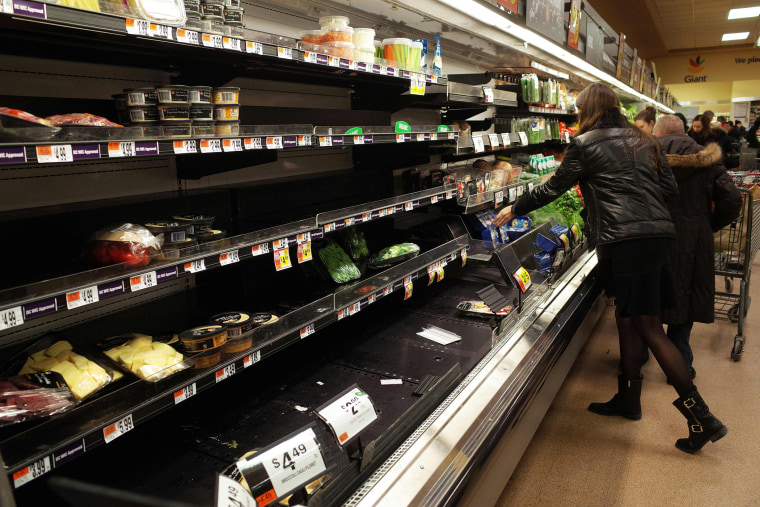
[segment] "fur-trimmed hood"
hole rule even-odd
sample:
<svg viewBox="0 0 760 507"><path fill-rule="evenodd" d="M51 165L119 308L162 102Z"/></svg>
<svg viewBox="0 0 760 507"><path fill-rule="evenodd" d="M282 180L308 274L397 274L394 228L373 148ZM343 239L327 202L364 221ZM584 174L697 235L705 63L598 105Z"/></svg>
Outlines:
<svg viewBox="0 0 760 507"><path fill-rule="evenodd" d="M702 149L694 153L681 154L675 153L670 153L666 150L668 161L672 167L709 167L719 163L722 158L722 151L720 147L717 143L710 143Z"/></svg>

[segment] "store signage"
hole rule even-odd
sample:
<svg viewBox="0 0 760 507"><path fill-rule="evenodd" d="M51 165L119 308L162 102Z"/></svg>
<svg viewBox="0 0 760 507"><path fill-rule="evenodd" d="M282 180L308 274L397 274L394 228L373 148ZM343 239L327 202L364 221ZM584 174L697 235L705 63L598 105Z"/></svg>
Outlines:
<svg viewBox="0 0 760 507"><path fill-rule="evenodd" d="M569 24L567 45L577 50L580 31L580 25L582 14L581 7L582 9L582 0L572 0L570 11L570 20Z"/></svg>
<svg viewBox="0 0 760 507"><path fill-rule="evenodd" d="M526 5L526 23L527 27L551 39L560 44L565 42L564 22L564 0L527 0Z"/></svg>
<svg viewBox="0 0 760 507"><path fill-rule="evenodd" d="M46 7L44 3L42 3L24 0L13 0L12 7L12 13L19 15L24 15L41 19L47 19L46 11Z"/></svg>
<svg viewBox="0 0 760 507"><path fill-rule="evenodd" d="M217 494L216 507L257 507L258 503L239 482L223 475L218 475Z"/></svg>
<svg viewBox="0 0 760 507"><path fill-rule="evenodd" d="M341 446L345 445L355 438L367 427L378 418L373 403L367 394L355 384L347 390L317 410L317 414L330 428Z"/></svg>
<svg viewBox="0 0 760 507"><path fill-rule="evenodd" d="M689 83L694 83L707 82L708 75L699 75L704 72L706 60L699 55L694 59L689 60L688 74L684 76L684 82Z"/></svg>
<svg viewBox="0 0 760 507"><path fill-rule="evenodd" d="M56 298L46 300L28 304L23 306L24 311L23 320L28 320L32 318L35 318L57 312L58 308Z"/></svg>
<svg viewBox="0 0 760 507"><path fill-rule="evenodd" d="M278 498L322 475L327 470L316 434L312 428L308 428L292 437L252 457L248 460L241 460L236 464L245 477L251 466L255 461L262 464Z"/></svg>
<svg viewBox="0 0 760 507"><path fill-rule="evenodd" d="M19 146L21 147L0 148L0 164L4 164L25 163L27 160L25 150L23 146Z"/></svg>

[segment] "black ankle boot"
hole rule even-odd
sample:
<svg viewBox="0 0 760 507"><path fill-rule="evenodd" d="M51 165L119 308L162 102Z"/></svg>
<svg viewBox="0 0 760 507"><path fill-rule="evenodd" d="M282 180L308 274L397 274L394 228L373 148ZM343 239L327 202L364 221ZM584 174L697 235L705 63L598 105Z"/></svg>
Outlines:
<svg viewBox="0 0 760 507"><path fill-rule="evenodd" d="M682 414L686 418L689 425L689 434L688 438L680 439L675 444L678 449L688 453L696 453L709 441L715 442L727 434L728 430L726 426L719 420L715 416L711 414L708 407L696 389L686 397L675 400L673 404Z"/></svg>
<svg viewBox="0 0 760 507"><path fill-rule="evenodd" d="M640 400L643 376L640 376L638 380L627 380L622 375L618 375L618 392L609 402L603 403L590 403L588 410L599 415L610 416L620 416L632 420L640 420L642 416Z"/></svg>

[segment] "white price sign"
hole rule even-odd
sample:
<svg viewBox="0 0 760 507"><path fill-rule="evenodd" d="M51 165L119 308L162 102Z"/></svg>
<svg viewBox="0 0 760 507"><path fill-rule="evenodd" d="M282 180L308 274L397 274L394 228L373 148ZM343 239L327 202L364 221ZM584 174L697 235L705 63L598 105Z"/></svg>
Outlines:
<svg viewBox="0 0 760 507"><path fill-rule="evenodd" d="M132 414L129 415L103 429L103 434L105 443L109 443L127 432L132 430L134 427Z"/></svg>
<svg viewBox="0 0 760 507"><path fill-rule="evenodd" d="M519 136L521 142L521 146L527 146L528 144L528 138L526 133L524 132L518 132L518 136Z"/></svg>
<svg viewBox="0 0 760 507"><path fill-rule="evenodd" d="M222 381L234 375L235 373L235 367L234 363L233 363L215 372L215 382L217 383Z"/></svg>
<svg viewBox="0 0 760 507"><path fill-rule="evenodd" d="M173 397L175 405L180 403L188 399L196 394L196 385L197 384L193 383L173 393Z"/></svg>
<svg viewBox="0 0 760 507"><path fill-rule="evenodd" d="M195 31L183 29L177 29L177 40L180 42L197 45L201 44L200 43L199 32Z"/></svg>
<svg viewBox="0 0 760 507"><path fill-rule="evenodd" d="M270 249L269 248L269 244L267 243L263 243L265 244L261 244L252 246L252 255L255 256L263 255L269 253Z"/></svg>
<svg viewBox="0 0 760 507"><path fill-rule="evenodd" d="M28 466L24 467L13 474L13 484L16 489L41 476L46 473L50 472L52 468L51 465L50 457L45 457Z"/></svg>
<svg viewBox="0 0 760 507"><path fill-rule="evenodd" d="M508 189L509 195L509 202L512 202L516 200L517 196L517 188L513 188L515 187Z"/></svg>
<svg viewBox="0 0 760 507"><path fill-rule="evenodd" d="M532 183L528 183L528 191L531 192L532 192L534 188L534 184L531 182Z"/></svg>
<svg viewBox="0 0 760 507"><path fill-rule="evenodd" d="M172 41L172 29L167 26L153 23L149 23L148 34L151 37L155 37L167 39Z"/></svg>
<svg viewBox="0 0 760 507"><path fill-rule="evenodd" d="M244 141L244 146L246 150L257 149L263 149L263 145L262 140L261 138L245 138Z"/></svg>
<svg viewBox="0 0 760 507"><path fill-rule="evenodd" d="M241 40L236 38L223 37L223 45L224 49L232 50L237 51L242 51L241 44Z"/></svg>
<svg viewBox="0 0 760 507"><path fill-rule="evenodd" d="M437 195L435 196L431 196L430 200L431 202L431 204L436 204L438 201L438 197Z"/></svg>
<svg viewBox="0 0 760 507"><path fill-rule="evenodd" d="M127 33L133 35L137 35L148 36L149 24L148 20L138 20L127 18L126 21L126 29Z"/></svg>
<svg viewBox="0 0 760 507"><path fill-rule="evenodd" d="M78 291L67 293L66 296L67 309L72 310L84 306L95 303L99 301L98 289L96 285L91 287L85 288Z"/></svg>
<svg viewBox="0 0 760 507"><path fill-rule="evenodd" d="M311 236L310 232L305 232L307 233L302 233L297 235L297 243L300 244L311 241Z"/></svg>
<svg viewBox="0 0 760 507"><path fill-rule="evenodd" d="M313 324L309 324L309 325L305 327L300 330L300 338L303 339L315 333L315 329Z"/></svg>
<svg viewBox="0 0 760 507"><path fill-rule="evenodd" d="M244 368L247 368L256 363L260 361L261 357L261 353L260 350L252 353L247 356L243 359L243 364Z"/></svg>
<svg viewBox="0 0 760 507"><path fill-rule="evenodd" d="M483 87L483 94L485 101L485 103L493 103L494 101L494 97L492 88L488 87Z"/></svg>
<svg viewBox="0 0 760 507"><path fill-rule="evenodd" d="M202 45L206 47L210 47L219 49L223 49L223 37L220 35L215 35L204 33L202 35Z"/></svg>
<svg viewBox="0 0 760 507"><path fill-rule="evenodd" d="M186 272L195 273L207 270L206 269L205 260L201 259L202 260L198 260L184 264L184 269Z"/></svg>
<svg viewBox="0 0 760 507"><path fill-rule="evenodd" d="M503 191L499 191L494 193L494 203L498 205L502 203L504 199L504 193Z"/></svg>
<svg viewBox="0 0 760 507"><path fill-rule="evenodd" d="M474 149L476 153L481 153L485 151L484 144L484 142L482 136L474 136L472 137L473 145Z"/></svg>
<svg viewBox="0 0 760 507"><path fill-rule="evenodd" d="M406 212L411 211L414 209L414 205L413 202L408 202L404 204L404 208Z"/></svg>
<svg viewBox="0 0 760 507"><path fill-rule="evenodd" d="M290 48L278 47L277 50L277 55L279 58L286 59L292 59L292 49Z"/></svg>
<svg viewBox="0 0 760 507"><path fill-rule="evenodd" d="M38 163L56 163L73 162L73 153L71 145L48 145L46 146L37 146L36 149L37 159Z"/></svg>
<svg viewBox="0 0 760 507"><path fill-rule="evenodd" d="M197 145L195 140L186 140L182 141L173 141L173 149L175 154L182 154L197 153Z"/></svg>
<svg viewBox="0 0 760 507"><path fill-rule="evenodd" d="M200 141L200 149L201 153L218 153L222 152L222 145L220 139L213 139L207 140L205 139Z"/></svg>
<svg viewBox="0 0 760 507"><path fill-rule="evenodd" d="M252 54L263 55L263 47L262 43L249 41L246 41L245 46L246 52Z"/></svg>
<svg viewBox="0 0 760 507"><path fill-rule="evenodd" d="M220 265L224 266L239 262L239 254L237 250L233 251L220 254L219 261Z"/></svg>
<svg viewBox="0 0 760 507"><path fill-rule="evenodd" d="M337 399L317 411L318 415L330 426L338 441L342 445L354 438L370 424L377 419L376 411L368 395L355 385Z"/></svg>
<svg viewBox="0 0 760 507"><path fill-rule="evenodd" d="M493 150L498 149L499 145L499 138L498 134L489 134L489 140L491 145L491 149Z"/></svg>
<svg viewBox="0 0 760 507"><path fill-rule="evenodd" d="M502 144L504 148L507 148L511 145L511 141L508 133L502 133L501 136L502 140Z"/></svg>
<svg viewBox="0 0 760 507"><path fill-rule="evenodd" d="M23 317L23 311L21 306L11 308L1 311L0 312L0 331L10 328L18 326L23 325L24 322Z"/></svg>
<svg viewBox="0 0 760 507"><path fill-rule="evenodd" d="M267 137L266 140L266 145L267 149L283 149L283 141L281 136L276 136L278 137Z"/></svg>
<svg viewBox="0 0 760 507"><path fill-rule="evenodd" d="M319 146L322 147L331 147L332 145L332 137L328 136L320 136L319 139Z"/></svg>
<svg viewBox="0 0 760 507"><path fill-rule="evenodd" d="M233 139L222 139L222 148L224 152L236 152L243 151L243 143L241 139L237 138Z"/></svg>
<svg viewBox="0 0 760 507"><path fill-rule="evenodd" d="M108 142L108 153L109 157L113 158L122 157L132 157L136 156L135 145L135 141L130 141L126 142Z"/></svg>
<svg viewBox="0 0 760 507"><path fill-rule="evenodd" d="M365 141L364 140L364 136L362 135L354 135L353 138L353 144L358 145L363 145Z"/></svg>
<svg viewBox="0 0 760 507"><path fill-rule="evenodd" d="M272 242L273 249L276 251L277 250L282 250L280 249L288 248L289 244L287 238L282 238L280 239Z"/></svg>
<svg viewBox="0 0 760 507"><path fill-rule="evenodd" d="M244 487L238 482L230 478L223 475L218 475L218 481L216 507L257 507L257 503Z"/></svg>
<svg viewBox="0 0 760 507"><path fill-rule="evenodd" d="M155 286L157 285L157 279L155 270L150 272L146 273L132 277L129 279L131 292L136 292L136 291Z"/></svg>
<svg viewBox="0 0 760 507"><path fill-rule="evenodd" d="M291 490L309 482L314 478L323 474L327 470L318 443L317 438L312 428L308 429L262 453L259 457L278 497L282 496Z"/></svg>
<svg viewBox="0 0 760 507"><path fill-rule="evenodd" d="M405 142L405 135L403 134L396 134L396 141L397 143L401 143Z"/></svg>

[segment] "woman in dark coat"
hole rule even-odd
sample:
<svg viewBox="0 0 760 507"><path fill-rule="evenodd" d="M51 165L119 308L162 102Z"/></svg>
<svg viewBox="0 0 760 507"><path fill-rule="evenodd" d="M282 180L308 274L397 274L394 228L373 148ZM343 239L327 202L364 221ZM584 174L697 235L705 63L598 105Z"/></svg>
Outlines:
<svg viewBox="0 0 760 507"><path fill-rule="evenodd" d="M662 321L668 325L667 335L679 349L694 379L696 373L692 366L693 356L689 342L690 333L694 322L709 323L714 322L714 292L715 288L713 232L729 224L739 215L743 201L740 193L721 164L721 148L715 143L702 147L690 137L682 133L682 125L679 118L664 115L656 124L654 134L659 140L679 187L679 193L666 204L676 227L676 243L671 252L670 264L676 296L674 307L663 310Z"/></svg>

